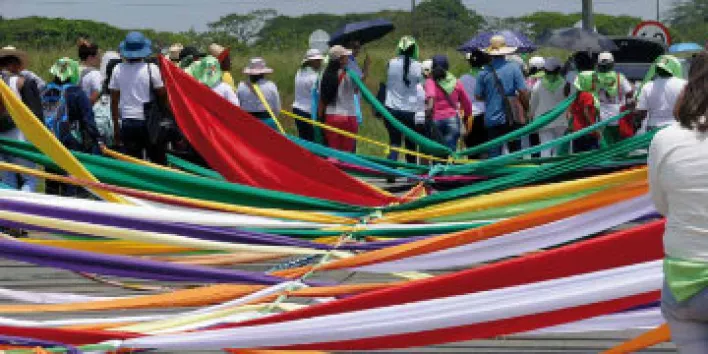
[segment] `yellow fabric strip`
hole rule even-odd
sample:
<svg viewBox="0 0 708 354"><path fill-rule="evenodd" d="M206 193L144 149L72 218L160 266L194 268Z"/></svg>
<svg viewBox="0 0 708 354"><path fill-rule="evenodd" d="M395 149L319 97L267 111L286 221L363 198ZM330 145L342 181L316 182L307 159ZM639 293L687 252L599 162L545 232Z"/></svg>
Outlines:
<svg viewBox="0 0 708 354"><path fill-rule="evenodd" d="M174 196L165 194L143 191L138 191L143 194L163 199L167 202L180 203L187 204L191 207L209 210L275 218L288 220L305 221L317 223L340 224L355 224L356 220L348 218L328 215L323 213L292 211L284 210L249 207L217 202L207 201L185 197ZM0 170L9 171L22 174L30 175L58 182L84 187L91 184L84 181L54 174L4 162L0 162ZM127 188L122 189L136 191L138 190ZM99 187L91 186L101 191L100 185Z"/></svg>
<svg viewBox="0 0 708 354"><path fill-rule="evenodd" d="M388 144L378 141L331 126L311 119L294 114L285 110L281 110L281 113L293 119L299 120L320 128L331 131L344 136L360 141L379 146L384 148L386 155L391 150L419 157L433 161L448 163L448 159L441 158L414 151L411 151L404 148L392 146Z"/></svg>
<svg viewBox="0 0 708 354"><path fill-rule="evenodd" d="M538 186L520 188L448 202L417 210L390 213L373 222L378 223L401 223L459 214L465 212L480 211L492 208L504 207L527 202L542 200L579 192L584 190L612 186L644 180L647 178L647 168L645 167L581 179Z"/></svg>
<svg viewBox="0 0 708 354"><path fill-rule="evenodd" d="M31 112L5 83L3 80L0 80L0 95L2 98L6 109L18 128L23 132L26 138L42 152L49 157L63 169L72 175L95 182L99 182L47 129L41 121ZM93 191L102 198L112 202L128 204L128 202L120 196L110 192L99 190Z"/></svg>
<svg viewBox="0 0 708 354"><path fill-rule="evenodd" d="M280 133L285 134L285 131L277 117L272 110L272 109L263 95L258 85L254 84L249 86L253 88L253 90L258 98L266 109L269 114L276 124Z"/></svg>
<svg viewBox="0 0 708 354"><path fill-rule="evenodd" d="M172 172L184 174L188 174L187 172L180 170L175 169L165 166L157 164L144 160L140 159L127 155L121 153L101 145L101 152L105 155L118 160L122 161L136 164L144 166L156 168L167 171Z"/></svg>
<svg viewBox="0 0 708 354"><path fill-rule="evenodd" d="M80 251L94 252L103 254L116 255L142 256L149 255L170 254L193 251L196 249L182 247L163 245L158 245L138 242L119 240L104 240L90 241L68 240L47 240L25 239L22 241L32 244L62 248Z"/></svg>

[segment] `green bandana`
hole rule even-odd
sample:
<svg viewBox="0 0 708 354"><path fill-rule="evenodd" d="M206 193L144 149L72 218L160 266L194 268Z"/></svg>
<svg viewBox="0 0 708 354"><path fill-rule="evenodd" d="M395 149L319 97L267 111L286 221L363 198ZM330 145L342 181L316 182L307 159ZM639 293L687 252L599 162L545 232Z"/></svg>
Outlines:
<svg viewBox="0 0 708 354"><path fill-rule="evenodd" d="M214 87L220 83L222 79L222 73L218 59L212 56L208 56L193 64L190 71L192 76L200 82L204 84L209 87Z"/></svg>
<svg viewBox="0 0 708 354"><path fill-rule="evenodd" d="M66 57L58 60L50 69L50 73L61 80L63 82L67 81L75 85L79 83L80 78L80 74L79 63L72 59Z"/></svg>
<svg viewBox="0 0 708 354"><path fill-rule="evenodd" d="M469 72L469 74L473 77L477 77L478 75L482 70L482 68L471 68Z"/></svg>
<svg viewBox="0 0 708 354"><path fill-rule="evenodd" d="M565 82L561 76L559 75L544 75L541 79L542 84L544 88L550 92L555 93L559 88L563 86Z"/></svg>
<svg viewBox="0 0 708 354"><path fill-rule="evenodd" d="M575 88L580 92L588 92L593 95L596 108L599 108L599 100L597 94L597 88L595 84L595 80L597 77L595 71L585 71L579 73L574 83Z"/></svg>
<svg viewBox="0 0 708 354"><path fill-rule="evenodd" d="M437 82L444 91L449 95L453 92L457 83L457 78L453 75L451 73L447 72L446 77L442 79L437 81Z"/></svg>
<svg viewBox="0 0 708 354"><path fill-rule="evenodd" d="M618 77L621 78L621 74L618 75L615 71L604 72L597 72L598 84L598 88L605 90L610 97L616 97L618 94L619 85L618 87Z"/></svg>
<svg viewBox="0 0 708 354"><path fill-rule="evenodd" d="M412 46L414 46L414 50L411 58L415 60L419 60L419 47L414 37L409 36L402 37L397 46L397 55L402 55L402 53L408 50Z"/></svg>
<svg viewBox="0 0 708 354"><path fill-rule="evenodd" d="M656 67L665 70L673 76L679 78L683 76L683 72L681 63L676 57L669 55L663 55L658 57L655 63Z"/></svg>
<svg viewBox="0 0 708 354"><path fill-rule="evenodd" d="M682 302L689 299L701 291L708 286L708 263L667 257L664 260L664 273L670 290L678 302Z"/></svg>

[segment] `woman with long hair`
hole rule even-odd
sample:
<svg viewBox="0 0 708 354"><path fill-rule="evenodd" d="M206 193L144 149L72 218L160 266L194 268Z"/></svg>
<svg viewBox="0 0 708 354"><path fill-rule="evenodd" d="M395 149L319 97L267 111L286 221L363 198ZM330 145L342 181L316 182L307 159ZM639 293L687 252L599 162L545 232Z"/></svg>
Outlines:
<svg viewBox="0 0 708 354"><path fill-rule="evenodd" d="M78 54L80 61L80 75L78 84L88 97L92 105L96 103L100 97L102 90L103 77L100 71L101 58L99 54L99 46L85 39L81 38L78 42Z"/></svg>
<svg viewBox="0 0 708 354"><path fill-rule="evenodd" d="M324 71L320 84L320 93L319 117L323 117L326 124L354 134L358 133L358 128L354 98L356 91L355 85L346 72L346 68L349 62L349 56L352 55L352 51L336 44L329 50L329 62ZM328 146L341 151L355 152L355 139L327 130L324 133Z"/></svg>
<svg viewBox="0 0 708 354"><path fill-rule="evenodd" d="M414 38L410 36L403 36L397 45L397 56L389 61L388 66L385 105L394 118L398 120L411 130L415 130L415 116L418 105L418 86L423 80L421 65L419 61L419 48ZM402 134L386 120L384 122L389 135L391 146L400 147L402 142ZM409 150L415 150L415 143L409 139L405 137L405 147ZM388 157L392 160L398 160L398 151L391 151ZM416 162L415 156L407 155L405 160L411 164Z"/></svg>
<svg viewBox="0 0 708 354"><path fill-rule="evenodd" d="M708 51L696 55L689 74L689 80L675 107L675 116L678 123L667 126L657 133L652 142L649 153L649 181L652 198L658 211L667 218L663 240L665 250L664 269L664 284L662 294L662 312L671 330L671 336L680 353L705 353L708 346L708 228L708 134Z"/></svg>
<svg viewBox="0 0 708 354"><path fill-rule="evenodd" d="M471 101L466 92L461 82L453 75L449 71L449 62L447 57L443 55L437 55L433 57L432 77L427 80L425 85L426 99L426 119L432 120L435 126L439 132L442 143L452 150L456 150L459 139L463 130L461 122L460 109L463 114L462 120L466 121L469 120L472 114Z"/></svg>
<svg viewBox="0 0 708 354"><path fill-rule="evenodd" d="M293 113L299 116L308 118L312 118L313 94L313 90L317 84L320 71L324 57L319 49L309 49L306 53L301 65L295 76L295 95L293 105ZM308 141L315 141L315 131L314 126L306 122L298 120L295 121L299 136L301 138Z"/></svg>

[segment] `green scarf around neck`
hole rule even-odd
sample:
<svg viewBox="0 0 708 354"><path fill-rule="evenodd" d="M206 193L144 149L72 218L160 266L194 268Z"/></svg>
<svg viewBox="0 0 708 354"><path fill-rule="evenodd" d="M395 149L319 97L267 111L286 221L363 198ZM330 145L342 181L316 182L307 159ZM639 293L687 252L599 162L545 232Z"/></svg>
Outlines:
<svg viewBox="0 0 708 354"><path fill-rule="evenodd" d="M598 84L598 88L603 90L611 97L616 97L618 94L619 85L618 83L618 79L621 79L622 75L614 71L604 72L597 72Z"/></svg>
<svg viewBox="0 0 708 354"><path fill-rule="evenodd" d="M457 83L457 79L454 75L449 72L447 72L445 77L441 79L436 81L445 92L449 95L453 92L455 88Z"/></svg>
<svg viewBox="0 0 708 354"><path fill-rule="evenodd" d="M560 88L564 86L565 80L559 75L544 75L541 79L542 85L547 91L554 93Z"/></svg>

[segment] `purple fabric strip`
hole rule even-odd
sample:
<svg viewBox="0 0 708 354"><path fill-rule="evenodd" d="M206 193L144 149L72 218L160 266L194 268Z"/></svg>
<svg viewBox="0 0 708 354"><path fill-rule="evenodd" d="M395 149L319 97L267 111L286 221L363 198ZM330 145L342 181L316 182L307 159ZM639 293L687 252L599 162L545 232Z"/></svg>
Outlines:
<svg viewBox="0 0 708 354"><path fill-rule="evenodd" d="M38 265L75 271L134 278L149 279L165 281L179 281L201 283L249 283L269 285L280 283L287 280L281 278L252 272L211 268L200 266L175 264L122 256L98 254L89 252L63 249L49 246L37 245L6 239L0 239L0 256L11 259L30 263Z"/></svg>
<svg viewBox="0 0 708 354"><path fill-rule="evenodd" d="M69 345L61 343L49 341L42 340L26 337L20 337L12 336L0 335L0 343L8 345L17 346L40 347L46 348L57 347L62 347L66 348L66 354L77 354L81 353L76 347Z"/></svg>
<svg viewBox="0 0 708 354"><path fill-rule="evenodd" d="M172 223L140 219L116 215L108 215L104 213L88 211L78 211L67 208L49 206L22 201L3 200L0 206L1 209L59 219L83 222L150 232L173 234L198 239L211 241L241 243L260 245L285 246L308 248L323 250L331 250L332 246L291 238L286 236L227 228L211 227L182 223ZM379 242L343 245L338 249L347 250L373 250L408 242L404 239L393 242ZM39 228L30 227L35 231ZM53 230L57 232L66 232L59 230ZM44 227L41 231L48 231Z"/></svg>

